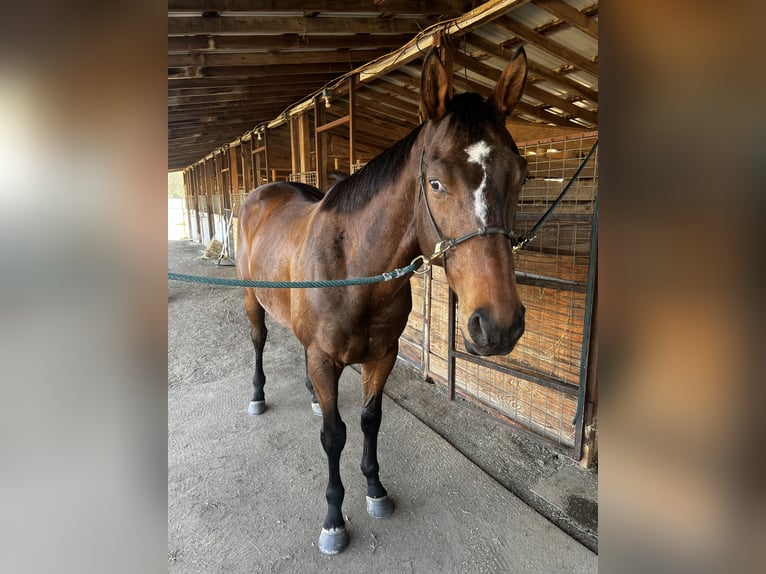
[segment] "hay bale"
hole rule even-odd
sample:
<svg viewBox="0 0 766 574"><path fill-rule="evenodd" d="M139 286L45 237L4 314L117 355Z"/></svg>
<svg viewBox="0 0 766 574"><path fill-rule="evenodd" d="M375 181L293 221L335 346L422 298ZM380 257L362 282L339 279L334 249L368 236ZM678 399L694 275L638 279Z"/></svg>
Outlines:
<svg viewBox="0 0 766 574"><path fill-rule="evenodd" d="M223 244L215 238L210 241L208 246L204 252L202 258L205 259L217 259L219 256L223 248Z"/></svg>

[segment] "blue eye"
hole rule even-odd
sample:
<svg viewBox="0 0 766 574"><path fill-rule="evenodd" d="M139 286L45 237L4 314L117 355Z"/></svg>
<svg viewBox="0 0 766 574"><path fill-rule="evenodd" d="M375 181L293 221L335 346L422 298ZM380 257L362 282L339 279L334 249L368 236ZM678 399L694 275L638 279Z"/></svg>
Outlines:
<svg viewBox="0 0 766 574"><path fill-rule="evenodd" d="M430 178L429 183L432 189L437 192L442 193L446 191L442 184L439 180L435 179L431 179Z"/></svg>

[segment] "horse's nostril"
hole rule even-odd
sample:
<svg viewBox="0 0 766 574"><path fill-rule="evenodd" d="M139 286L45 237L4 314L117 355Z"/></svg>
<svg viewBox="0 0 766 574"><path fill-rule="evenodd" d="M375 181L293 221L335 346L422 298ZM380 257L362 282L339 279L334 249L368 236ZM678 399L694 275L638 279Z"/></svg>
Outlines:
<svg viewBox="0 0 766 574"><path fill-rule="evenodd" d="M483 308L477 309L469 318L467 322L467 336L466 341L470 340L470 352L484 355L491 354L506 354L512 349L525 330L525 308L521 304L514 314L511 324L504 327L498 326L492 319L488 311Z"/></svg>
<svg viewBox="0 0 766 574"><path fill-rule="evenodd" d="M470 317L467 324L470 337L472 338L474 342L480 345L485 345L487 342L487 329L488 315L485 309L482 308L475 311Z"/></svg>

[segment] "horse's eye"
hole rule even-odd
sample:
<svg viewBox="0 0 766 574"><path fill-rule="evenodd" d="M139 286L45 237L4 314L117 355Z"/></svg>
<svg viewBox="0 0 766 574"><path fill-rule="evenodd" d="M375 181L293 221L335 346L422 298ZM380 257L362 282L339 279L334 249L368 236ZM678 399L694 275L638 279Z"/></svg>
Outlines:
<svg viewBox="0 0 766 574"><path fill-rule="evenodd" d="M430 178L429 183L432 189L437 192L442 193L446 191L442 184L439 180L435 179L431 179Z"/></svg>
<svg viewBox="0 0 766 574"><path fill-rule="evenodd" d="M522 185L526 184L529 180L529 176L525 176L522 182Z"/></svg>

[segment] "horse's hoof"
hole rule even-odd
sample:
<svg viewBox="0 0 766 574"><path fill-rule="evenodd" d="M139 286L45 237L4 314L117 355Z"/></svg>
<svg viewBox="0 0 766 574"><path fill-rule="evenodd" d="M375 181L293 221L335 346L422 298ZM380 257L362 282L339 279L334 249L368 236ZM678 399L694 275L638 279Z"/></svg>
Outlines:
<svg viewBox="0 0 766 574"><path fill-rule="evenodd" d="M366 499L366 507L369 515L374 518L385 518L391 515L394 509L394 505L393 501L390 497L386 496L378 498L374 498L367 496Z"/></svg>
<svg viewBox="0 0 766 574"><path fill-rule="evenodd" d="M253 415L260 415L266 410L266 406L265 401L251 401L248 408L248 414Z"/></svg>
<svg viewBox="0 0 766 574"><path fill-rule="evenodd" d="M311 406L312 408L313 414L317 416L322 416L322 413L321 408L318 402L312 402Z"/></svg>
<svg viewBox="0 0 766 574"><path fill-rule="evenodd" d="M343 551L348 545L348 535L345 526L340 526L342 527L329 529L322 528L319 539L318 546L319 550L324 554L329 555L337 554Z"/></svg>

